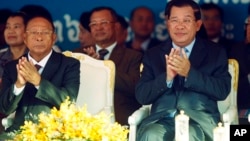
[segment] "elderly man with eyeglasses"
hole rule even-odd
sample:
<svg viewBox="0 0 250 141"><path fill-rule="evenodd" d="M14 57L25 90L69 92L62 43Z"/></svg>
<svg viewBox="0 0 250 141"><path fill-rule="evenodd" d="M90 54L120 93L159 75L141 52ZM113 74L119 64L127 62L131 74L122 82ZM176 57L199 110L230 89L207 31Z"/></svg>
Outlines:
<svg viewBox="0 0 250 141"><path fill-rule="evenodd" d="M40 13L30 18L25 25L24 42L30 51L25 55L16 60L10 62L5 65L5 67L2 79L2 84L0 94L0 112L1 112L7 115L15 112L14 124L5 130L9 132L20 129L20 126L24 125L24 121L30 120L36 122L37 120L36 116L42 112L49 112L54 107L59 108L62 102L68 97L73 101L77 98L80 82L80 62L73 58L67 57L60 53L53 51L52 47L56 40L55 28L50 14L46 12Z"/></svg>

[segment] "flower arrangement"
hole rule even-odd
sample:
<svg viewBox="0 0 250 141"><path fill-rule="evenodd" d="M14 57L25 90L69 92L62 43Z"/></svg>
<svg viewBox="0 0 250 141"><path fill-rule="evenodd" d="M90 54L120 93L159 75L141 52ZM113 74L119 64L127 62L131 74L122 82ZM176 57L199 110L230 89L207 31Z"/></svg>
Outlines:
<svg viewBox="0 0 250 141"><path fill-rule="evenodd" d="M108 115L103 112L96 115L92 115L87 112L86 106L78 107L73 103L66 99L66 101L61 104L59 109L53 108L50 113L42 113L38 115L38 123L34 123L30 121L25 121L25 123L20 129L20 131L16 132L13 136L13 141L127 141L128 128L124 127L117 123L111 123L110 118L113 115Z"/></svg>

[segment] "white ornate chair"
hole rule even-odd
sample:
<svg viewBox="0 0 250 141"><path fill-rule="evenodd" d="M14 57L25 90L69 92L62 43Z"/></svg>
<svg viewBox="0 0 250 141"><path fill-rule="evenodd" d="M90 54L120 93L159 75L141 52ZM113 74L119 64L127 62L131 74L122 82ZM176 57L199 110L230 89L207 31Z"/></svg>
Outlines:
<svg viewBox="0 0 250 141"><path fill-rule="evenodd" d="M111 121L111 123L115 121L113 101L114 91L115 71L115 67L114 63L110 60L98 60L91 57L82 53L74 53L69 51L65 51L62 53L66 56L73 57L79 60L81 64L80 69L80 87L77 99L76 100L76 104L82 107L86 104L88 111L92 114L96 114L102 111L106 112L108 115L113 114ZM7 128L11 125L13 121L14 115L12 114L2 120L2 123L5 128Z"/></svg>
<svg viewBox="0 0 250 141"><path fill-rule="evenodd" d="M237 60L233 59L228 59L228 68L232 78L231 81L231 90L228 97L224 100L222 101L218 101L218 107L221 114L222 121L225 122L229 122L229 123L234 125L239 124L238 112L237 101L237 94L238 86L239 70L239 66ZM225 116L226 114L226 118Z"/></svg>
<svg viewBox="0 0 250 141"><path fill-rule="evenodd" d="M227 98L223 101L218 101L218 107L221 114L221 118L223 122L227 122L231 124L237 124L239 123L238 118L237 101L237 97L238 81L239 69L238 62L234 59L228 59L228 65L229 73L230 73L232 77L231 82L231 89L230 93ZM150 105L143 105L140 109L136 110L128 119L129 127L129 141L136 141L136 135L137 127L143 119L149 115L150 113Z"/></svg>
<svg viewBox="0 0 250 141"><path fill-rule="evenodd" d="M80 60L81 65L80 70L80 87L78 95L76 102L77 105L82 106L86 105L88 110L91 114L96 114L102 111L104 111L108 114L113 114L112 118L112 122L114 122L115 117L114 116L114 104L113 104L115 76L115 64L110 60L98 60L91 57L85 54L81 53L73 53L69 51L65 51L62 53L66 56L68 56L73 57L79 60Z"/></svg>

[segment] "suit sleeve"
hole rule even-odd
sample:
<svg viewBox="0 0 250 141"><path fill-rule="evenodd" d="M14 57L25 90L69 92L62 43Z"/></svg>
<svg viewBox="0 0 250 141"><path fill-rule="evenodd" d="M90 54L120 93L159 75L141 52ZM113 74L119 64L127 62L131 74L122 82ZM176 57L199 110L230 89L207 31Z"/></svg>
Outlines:
<svg viewBox="0 0 250 141"><path fill-rule="evenodd" d="M226 54L222 49L218 56L216 62L211 62L213 63L215 67L212 67L208 65L207 70L211 69L212 70L213 69L212 73L208 74L207 75L205 69L203 72L199 71L195 68L191 67L191 68L188 75L187 80L185 84L185 87L193 91L198 93L203 94L217 101L218 100L224 100L228 95L230 91L231 85L231 77L228 71L228 61L226 55Z"/></svg>
<svg viewBox="0 0 250 141"><path fill-rule="evenodd" d="M143 64L144 66L142 74L140 79L137 85L136 86L136 97L140 104L146 105L148 104L152 104L152 102L153 102L162 95L165 94L170 94L172 90L172 88L169 88L167 87L166 76L165 66L158 61L157 60L158 63L157 64L152 62L152 59L146 52L143 59ZM154 70L155 72L154 68L158 68L159 67L165 68L160 72L156 74L158 75L155 75Z"/></svg>
<svg viewBox="0 0 250 141"><path fill-rule="evenodd" d="M128 96L134 97L135 90L135 86L138 81L140 77L140 66L142 58L142 55L136 52L134 55L133 53L127 56L123 56L126 57L127 57L127 59L123 67L122 65L121 68L116 68L115 89L119 91L120 91ZM130 52L126 53L129 54L129 53ZM124 67L125 66L127 67ZM124 69L126 70L123 70Z"/></svg>
<svg viewBox="0 0 250 141"><path fill-rule="evenodd" d="M39 89L35 97L39 99L49 103L54 106L59 107L62 102L68 97L71 99L69 100L76 100L78 94L80 82L80 65L79 61L75 61L70 63L69 64L65 69L64 73L62 74L58 74L62 78L61 86L57 86L48 80L42 78Z"/></svg>
<svg viewBox="0 0 250 141"><path fill-rule="evenodd" d="M18 106L18 104L22 97L23 93L23 92L17 96L13 93L14 88L14 84L16 80L17 75L15 69L16 71L16 62L12 62L5 66L5 67L2 79L3 80L1 85L0 96L0 112L5 114L7 115L15 111Z"/></svg>

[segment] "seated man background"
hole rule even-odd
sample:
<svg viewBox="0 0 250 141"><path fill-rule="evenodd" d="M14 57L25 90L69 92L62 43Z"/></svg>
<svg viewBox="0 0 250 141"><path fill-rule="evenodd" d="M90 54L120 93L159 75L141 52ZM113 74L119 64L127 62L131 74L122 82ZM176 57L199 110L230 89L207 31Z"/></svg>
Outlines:
<svg viewBox="0 0 250 141"><path fill-rule="evenodd" d="M140 66L142 57L142 53L126 48L123 44L118 44L117 39L117 35L116 33L118 29L117 14L112 8L108 7L97 7L91 10L90 22L89 24L92 37L95 39L95 47L85 48L84 50L89 55L97 59L102 59L106 60L107 59L112 60L115 64L116 69L115 72L116 73L115 78L114 103L115 118L117 122L123 125L128 125L128 117L136 110L141 106L135 98L135 86L140 76Z"/></svg>
<svg viewBox="0 0 250 141"><path fill-rule="evenodd" d="M202 11L203 19L203 23L207 33L208 39L223 46L226 50L228 55L229 54L230 54L232 46L236 41L235 41L232 39L228 39L223 33L223 24L224 12L222 8L217 5L213 3L205 3L200 6Z"/></svg>
<svg viewBox="0 0 250 141"><path fill-rule="evenodd" d="M127 47L138 51L143 52L161 43L157 38L152 37L152 33L154 32L155 26L155 17L153 11L149 8L145 6L140 6L133 9L130 14L130 19L129 24L131 28L133 35L130 41L129 40L126 44Z"/></svg>

